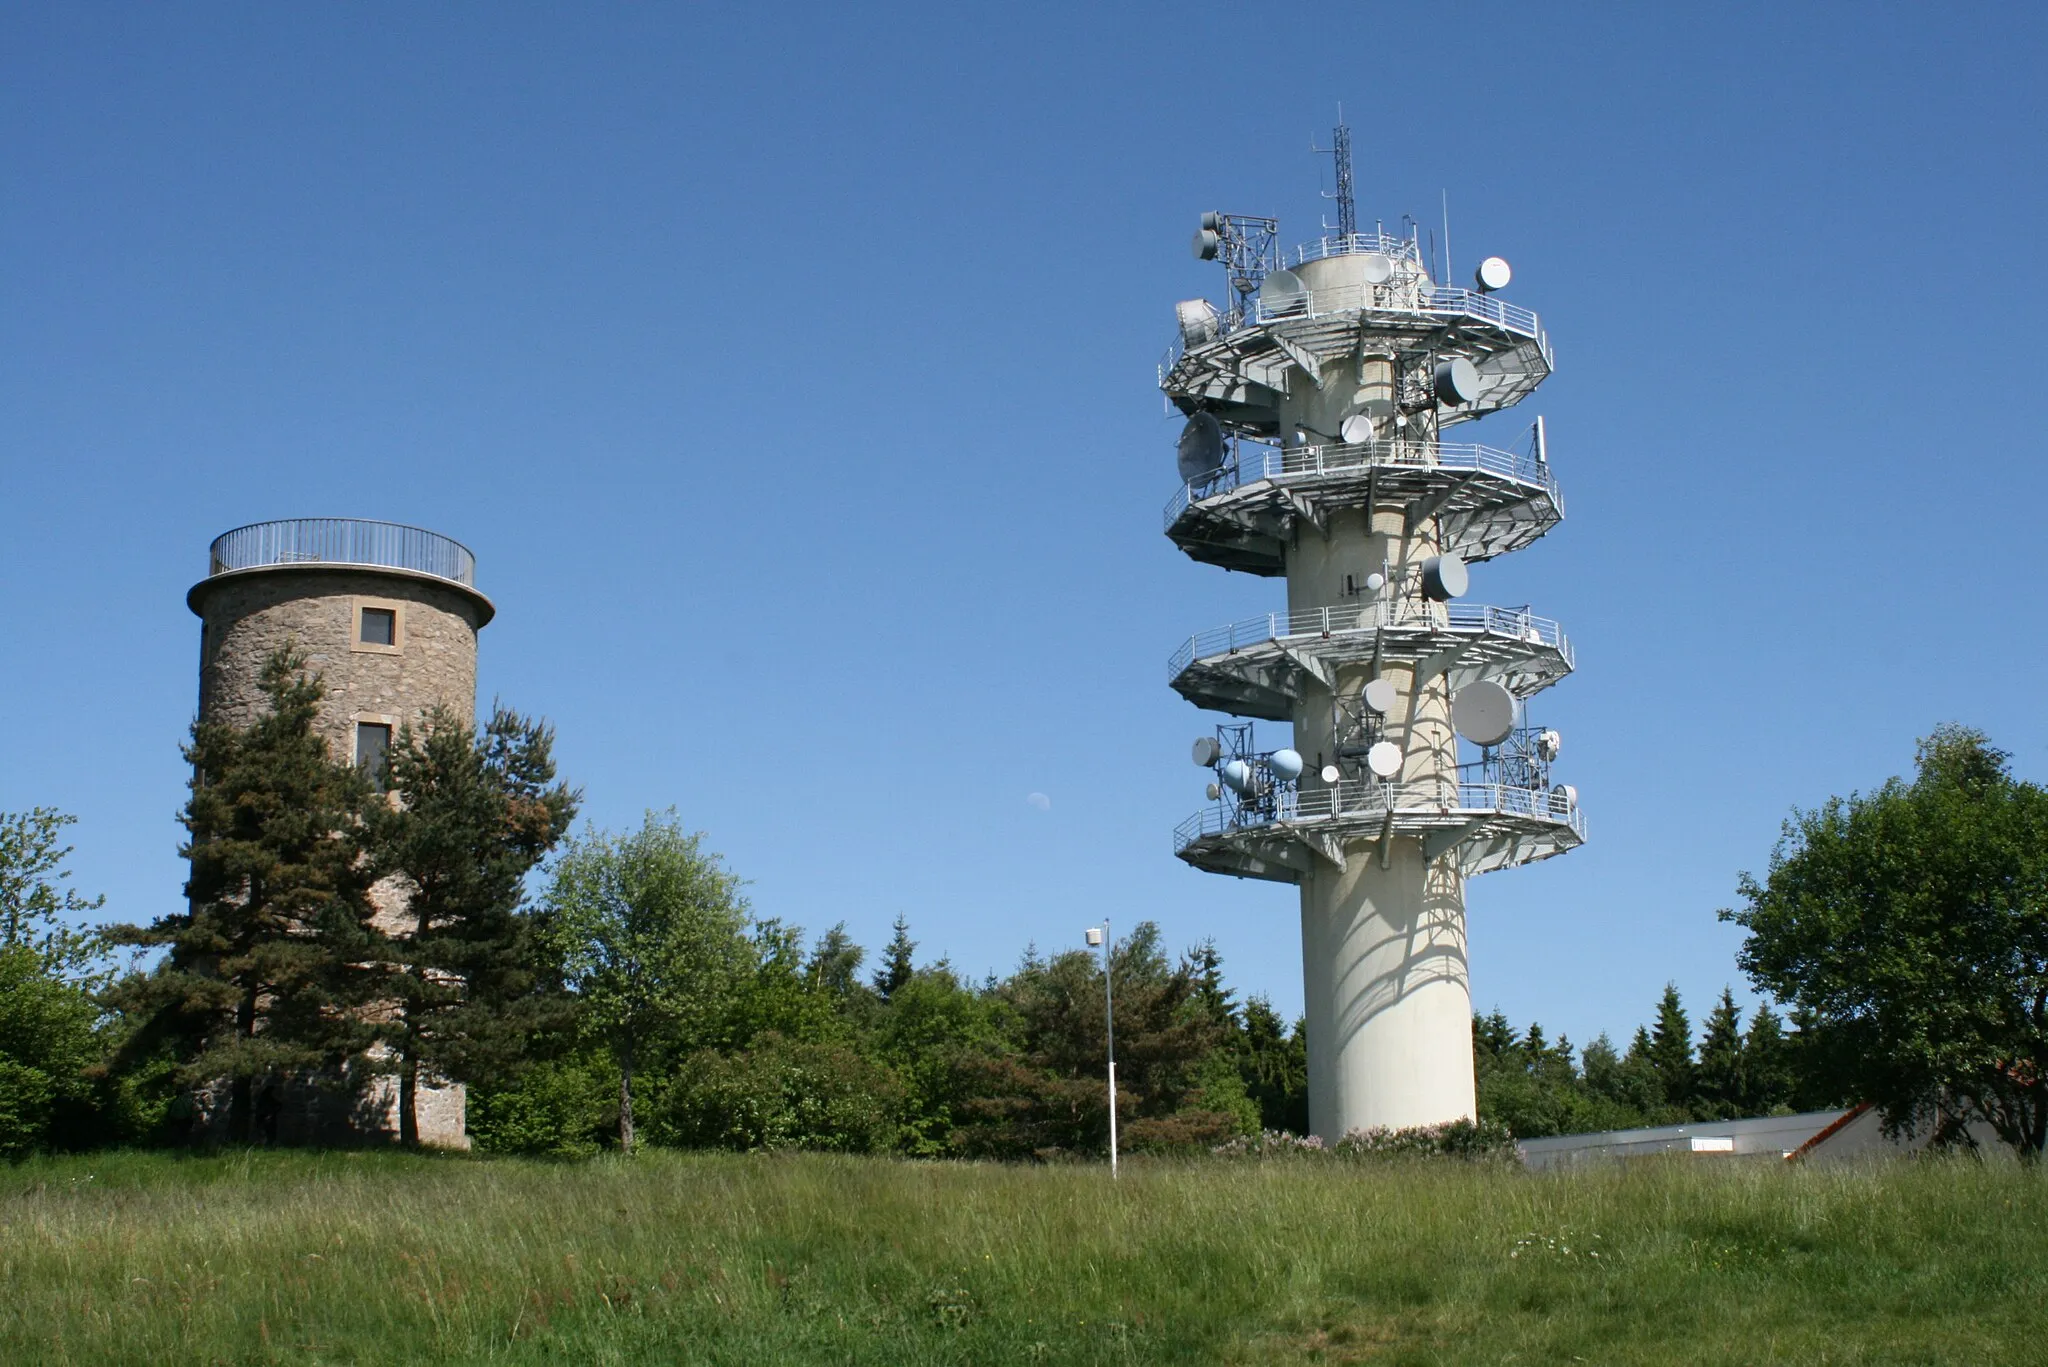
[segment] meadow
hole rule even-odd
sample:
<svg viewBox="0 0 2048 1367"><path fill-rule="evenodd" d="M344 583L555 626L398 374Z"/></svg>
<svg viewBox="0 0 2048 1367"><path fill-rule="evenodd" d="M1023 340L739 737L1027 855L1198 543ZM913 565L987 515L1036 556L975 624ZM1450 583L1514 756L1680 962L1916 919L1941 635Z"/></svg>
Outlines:
<svg viewBox="0 0 2048 1367"><path fill-rule="evenodd" d="M2048 1359L2048 1185L2015 1165L1932 1160L1836 1171L1749 1160L1670 1160L1558 1175L1446 1161L1135 1161L1114 1185L1103 1167L981 1165L803 1155L650 1153L573 1164L404 1154L255 1152L196 1158L122 1152L32 1160L0 1171L0 1360L11 1364L526 1363L882 1364L1083 1363L2016 1363Z"/></svg>

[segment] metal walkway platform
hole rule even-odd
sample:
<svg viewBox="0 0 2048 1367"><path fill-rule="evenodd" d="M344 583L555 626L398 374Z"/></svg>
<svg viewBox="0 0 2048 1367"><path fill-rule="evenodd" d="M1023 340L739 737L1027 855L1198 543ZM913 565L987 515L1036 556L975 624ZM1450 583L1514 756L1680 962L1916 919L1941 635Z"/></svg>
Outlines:
<svg viewBox="0 0 2048 1367"><path fill-rule="evenodd" d="M1493 678L1524 699L1570 674L1575 662L1569 641L1556 621L1516 609L1454 603L1418 613L1412 603L1379 601L1360 607L1323 608L1247 619L1189 637L1168 661L1171 686L1195 706L1266 720L1290 721L1307 677L1331 687L1335 668L1377 659L1404 663L1431 662L1430 674L1447 676L1453 691L1481 678Z"/></svg>
<svg viewBox="0 0 2048 1367"><path fill-rule="evenodd" d="M1165 533L1194 560L1269 577L1285 573L1285 547L1305 526L1320 531L1331 511L1397 502L1407 505L1412 525L1433 517L1441 530L1441 548L1472 562L1486 560L1526 546L1556 526L1564 516L1556 480L1546 461L1478 444L1371 442L1282 449L1240 446L1238 458L1196 484L1183 484L1164 509Z"/></svg>
<svg viewBox="0 0 2048 1367"><path fill-rule="evenodd" d="M1570 794L1489 784L1411 785L1360 782L1312 788L1279 796L1269 817L1220 805L1198 812L1175 828L1175 855L1198 869L1272 881L1295 882L1318 866L1342 870L1353 858L1371 858L1383 837L1420 837L1427 858L1454 851L1462 873L1470 876L1553 857L1584 843L1586 822Z"/></svg>

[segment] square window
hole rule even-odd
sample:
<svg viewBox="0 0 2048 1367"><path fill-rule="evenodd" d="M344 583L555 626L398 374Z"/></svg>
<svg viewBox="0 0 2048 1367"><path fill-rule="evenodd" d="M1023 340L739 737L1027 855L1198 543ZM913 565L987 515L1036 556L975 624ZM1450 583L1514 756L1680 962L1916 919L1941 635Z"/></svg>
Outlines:
<svg viewBox="0 0 2048 1367"><path fill-rule="evenodd" d="M356 724L355 757L356 765L367 772L381 792L383 775L392 735L392 727L388 724L362 722Z"/></svg>
<svg viewBox="0 0 2048 1367"><path fill-rule="evenodd" d="M359 642L363 644L391 647L396 645L396 610L392 609L364 607L360 615Z"/></svg>

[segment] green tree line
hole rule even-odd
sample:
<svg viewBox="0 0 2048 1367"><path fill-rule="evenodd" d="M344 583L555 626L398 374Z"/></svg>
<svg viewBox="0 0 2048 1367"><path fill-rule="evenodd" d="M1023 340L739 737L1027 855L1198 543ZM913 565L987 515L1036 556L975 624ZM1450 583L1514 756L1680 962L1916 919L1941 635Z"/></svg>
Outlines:
<svg viewBox="0 0 2048 1367"><path fill-rule="evenodd" d="M674 812L650 812L635 830L572 830L581 794L556 777L549 726L500 707L477 729L444 712L402 729L376 772L334 762L317 732L322 683L287 651L265 669L266 713L247 726L194 725L183 853L192 868L183 909L147 924L76 929L101 904L68 889L62 813L0 814L0 1152L110 1144L278 1142L297 1106L358 1115L367 1095L396 1096L396 1141L420 1142L418 1099L429 1085L466 1084L470 1138L484 1150L569 1155L644 1144L1028 1159L1103 1152L1109 1129L1102 957L1085 950L1027 951L1010 974L972 979L943 959L921 961L907 921L873 959L839 924L816 934L752 911L741 880ZM1765 880L1743 879L1744 969L1791 1013L1742 1012L1726 989L1696 1034L1675 987L1623 1050L1603 1036L1583 1048L1491 1013L1473 1022L1480 1116L1525 1137L1818 1108L1871 1098L1900 1126L2001 1116L2022 1151L2035 1134L2040 1055L2026 1055L2024 997L2005 1036L1984 1019L1998 994L1979 968L1974 1008L1928 959L1907 986L1968 1016L1976 1053L1945 1071L1828 950L1868 932L1830 896L1874 896L1817 868L1844 838L1969 847L1934 861L1948 894L1984 902L1951 937L2026 971L2013 946L2041 916L2035 795L1975 733L1942 732L1923 751L1920 779L1795 818ZM1146 922L1112 944L1120 1137L1134 1151L1196 1150L1267 1131L1307 1132L1305 1031L1261 997L1238 1000L1213 944L1174 953ZM1870 802L1908 805L1873 837L1855 828ZM124 946L141 957L118 973L109 955ZM1897 911L1941 920L1937 901ZM1869 1050L1907 1051L1874 1067Z"/></svg>

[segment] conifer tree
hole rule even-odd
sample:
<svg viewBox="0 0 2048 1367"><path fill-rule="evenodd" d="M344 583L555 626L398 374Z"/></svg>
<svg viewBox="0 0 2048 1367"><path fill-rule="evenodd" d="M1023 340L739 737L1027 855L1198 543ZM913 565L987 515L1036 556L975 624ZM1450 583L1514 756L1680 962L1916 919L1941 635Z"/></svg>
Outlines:
<svg viewBox="0 0 2048 1367"><path fill-rule="evenodd" d="M1689 1108L1694 1092L1694 1063L1690 1024L1675 984L1668 982L1659 1003L1656 1020L1650 1032L1645 1057L1659 1080L1667 1104L1680 1109Z"/></svg>
<svg viewBox="0 0 2048 1367"><path fill-rule="evenodd" d="M108 1000L137 1021L125 1047L132 1053L169 1045L180 1059L179 1080L186 1087L227 1082L227 1135L231 1143L270 1137L268 1088L294 1071L339 1066L366 1042L362 1011L371 991L368 883L355 840L369 793L368 780L352 766L336 762L313 727L325 687L290 645L267 660L259 677L269 710L244 729L216 722L196 722L185 755L192 765L191 796L180 819L189 835L180 852L190 863L186 910L143 926L110 927L111 942L169 949L156 971L117 984ZM266 1123L258 1125L258 1099L265 1099Z"/></svg>
<svg viewBox="0 0 2048 1367"><path fill-rule="evenodd" d="M1767 1006L1759 1005L1742 1043L1742 1106L1745 1114L1758 1116L1770 1114L1791 1102L1795 1089L1795 1060L1790 1042L1777 1015Z"/></svg>
<svg viewBox="0 0 2048 1367"><path fill-rule="evenodd" d="M538 952L524 904L524 879L567 833L581 795L555 778L551 727L499 706L480 735L444 708L402 728L387 758L386 801L370 804L363 837L371 872L403 900L379 920L381 981L373 1035L386 1049L369 1056L397 1073L401 1144L419 1143L417 1104L422 1071L459 1081L473 1081L510 1065L539 1021Z"/></svg>
<svg viewBox="0 0 2048 1367"><path fill-rule="evenodd" d="M1746 1114L1743 1040L1740 1013L1729 988L1724 987L1723 995L1707 1019L1700 1045L1698 1063L1695 1071L1694 1110L1701 1119L1726 1119Z"/></svg>
<svg viewBox="0 0 2048 1367"><path fill-rule="evenodd" d="M882 961L874 976L873 985L876 992L885 1001L891 1000L912 978L916 972L914 958L916 943L909 938L907 920L900 912L894 921L892 939L884 951Z"/></svg>

